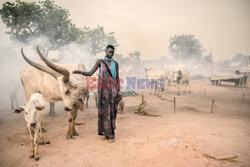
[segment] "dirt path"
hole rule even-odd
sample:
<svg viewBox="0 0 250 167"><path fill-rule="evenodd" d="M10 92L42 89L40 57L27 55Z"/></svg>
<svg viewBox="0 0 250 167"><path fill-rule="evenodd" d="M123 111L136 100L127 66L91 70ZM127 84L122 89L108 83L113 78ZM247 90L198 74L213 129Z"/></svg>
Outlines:
<svg viewBox="0 0 250 167"><path fill-rule="evenodd" d="M250 90L231 87L212 87L208 84L201 81L195 81L192 85L192 93L179 96L175 95L174 90L170 90L168 94L164 94L164 98L171 99L176 96L177 103L177 113L173 112L173 104L153 96L146 95L145 98L151 107L153 113L159 114L159 117L154 117L140 116L134 113L141 100L141 97L125 97L125 114L118 114L117 122L116 139L116 143L109 143L100 136L97 135L97 114L93 99L90 100L90 107L84 112L79 112L77 122L84 124L76 127L79 135L73 140L66 140L65 136L67 129L66 113L63 110L62 104L56 104L57 116L54 118L47 118L45 121L45 129L49 132L45 133L45 138L50 140L51 144L47 145L39 146L40 160L37 162L29 159L29 141L24 119L23 114L18 115L3 109L0 113L0 166L17 166L21 167L38 166L87 166L91 167L100 166L170 166L182 167L185 166L196 167L209 166L250 166ZM220 161L205 157L201 154L205 152L217 156L238 155L237 162ZM210 110L212 99L215 99L214 114L209 114ZM242 90L245 94L245 103L242 102Z"/></svg>

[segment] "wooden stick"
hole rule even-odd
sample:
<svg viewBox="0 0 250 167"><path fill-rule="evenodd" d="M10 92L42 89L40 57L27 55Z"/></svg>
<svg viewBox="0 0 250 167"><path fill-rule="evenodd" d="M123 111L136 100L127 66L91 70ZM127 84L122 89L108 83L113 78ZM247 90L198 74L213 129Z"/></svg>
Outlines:
<svg viewBox="0 0 250 167"><path fill-rule="evenodd" d="M242 98L244 104L244 91L243 93L243 100Z"/></svg>
<svg viewBox="0 0 250 167"><path fill-rule="evenodd" d="M214 100L213 98L211 109L210 113L213 113L214 101Z"/></svg>
<svg viewBox="0 0 250 167"><path fill-rule="evenodd" d="M247 73L246 78L246 82L245 86L247 89L248 85L248 70Z"/></svg>
<svg viewBox="0 0 250 167"><path fill-rule="evenodd" d="M243 86L245 89L246 81L244 75L243 78Z"/></svg>
<svg viewBox="0 0 250 167"><path fill-rule="evenodd" d="M210 153L199 150L200 149L193 148L193 150L198 152L204 156L204 157L211 158L215 160L225 161L226 160L232 162L237 162L238 160L237 158L239 157L236 155L222 155L218 156L212 155Z"/></svg>
<svg viewBox="0 0 250 167"><path fill-rule="evenodd" d="M203 153L203 156L217 160L224 160L233 161L238 161L234 159L238 158L238 156L236 155L220 156L217 156L211 155L207 153Z"/></svg>
<svg viewBox="0 0 250 167"><path fill-rule="evenodd" d="M174 111L176 114L176 100L174 96Z"/></svg>
<svg viewBox="0 0 250 167"><path fill-rule="evenodd" d="M175 102L173 100L169 100L164 98L160 98L160 100L164 100L170 102Z"/></svg>

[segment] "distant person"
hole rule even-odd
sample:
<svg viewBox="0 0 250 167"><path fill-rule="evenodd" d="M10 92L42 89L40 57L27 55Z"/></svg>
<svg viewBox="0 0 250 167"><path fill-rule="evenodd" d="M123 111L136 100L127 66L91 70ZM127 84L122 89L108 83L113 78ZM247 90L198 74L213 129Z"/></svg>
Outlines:
<svg viewBox="0 0 250 167"><path fill-rule="evenodd" d="M104 135L106 139L110 142L114 142L115 140L115 130L116 126L115 124L117 112L118 104L121 99L120 87L119 80L119 67L117 62L112 58L114 54L115 49L113 45L108 45L105 50L106 56L102 59L97 60L97 61L94 66L89 72L79 71L74 71L71 73L76 74L81 74L85 76L92 76L96 71L99 67L98 94L97 98L98 104L98 135Z"/></svg>

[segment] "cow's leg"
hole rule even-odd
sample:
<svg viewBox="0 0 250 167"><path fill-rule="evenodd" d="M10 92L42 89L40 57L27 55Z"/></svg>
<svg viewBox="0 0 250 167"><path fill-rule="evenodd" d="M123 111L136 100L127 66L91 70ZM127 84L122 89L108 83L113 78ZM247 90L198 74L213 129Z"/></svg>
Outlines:
<svg viewBox="0 0 250 167"><path fill-rule="evenodd" d="M151 86L153 85L150 85L149 89L149 93L151 96L151 88L152 90Z"/></svg>
<svg viewBox="0 0 250 167"><path fill-rule="evenodd" d="M184 89L183 87L183 93L186 93L187 86L186 82L184 83L183 84Z"/></svg>
<svg viewBox="0 0 250 167"><path fill-rule="evenodd" d="M86 108L88 108L88 106L89 94L88 94L86 98Z"/></svg>
<svg viewBox="0 0 250 167"><path fill-rule="evenodd" d="M52 111L51 116L54 117L56 115L55 110L55 103L51 103Z"/></svg>
<svg viewBox="0 0 250 167"><path fill-rule="evenodd" d="M154 87L154 95L158 97L158 83L157 82L158 82L157 80L155 84Z"/></svg>
<svg viewBox="0 0 250 167"><path fill-rule="evenodd" d="M157 96L157 80L154 84L154 96Z"/></svg>
<svg viewBox="0 0 250 167"><path fill-rule="evenodd" d="M168 79L166 82L166 93L170 93L169 92L170 83Z"/></svg>
<svg viewBox="0 0 250 167"><path fill-rule="evenodd" d="M55 110L55 103L53 103L53 111L52 116L54 117L56 115Z"/></svg>
<svg viewBox="0 0 250 167"><path fill-rule="evenodd" d="M162 88L160 83L158 83L157 88L157 97L161 98L161 94Z"/></svg>
<svg viewBox="0 0 250 167"><path fill-rule="evenodd" d="M183 93L186 93L186 90L187 86L186 81L183 81L182 85Z"/></svg>
<svg viewBox="0 0 250 167"><path fill-rule="evenodd" d="M12 93L10 97L11 101L11 109L14 110L15 109L13 97Z"/></svg>
<svg viewBox="0 0 250 167"><path fill-rule="evenodd" d="M42 128L42 124L41 122L40 129L40 133L39 131L40 139L40 144L43 144L41 145L45 144L44 135L43 137Z"/></svg>
<svg viewBox="0 0 250 167"><path fill-rule="evenodd" d="M50 144L50 141L45 141L43 133L44 129L42 128L42 124L41 122L40 129L40 143L38 143L43 145L44 144Z"/></svg>
<svg viewBox="0 0 250 167"><path fill-rule="evenodd" d="M19 103L18 105L17 97L15 97L15 104L16 108L19 108Z"/></svg>
<svg viewBox="0 0 250 167"><path fill-rule="evenodd" d="M189 93L191 93L190 84L190 82L188 81Z"/></svg>
<svg viewBox="0 0 250 167"><path fill-rule="evenodd" d="M148 82L150 82L150 88L149 86L150 90L150 95L152 95L152 90L154 87L154 83L153 83L152 79ZM152 87L153 87L153 88L152 88Z"/></svg>
<svg viewBox="0 0 250 167"><path fill-rule="evenodd" d="M155 90L157 98L158 96L159 98L159 83L158 82L160 81L157 81Z"/></svg>
<svg viewBox="0 0 250 167"><path fill-rule="evenodd" d="M185 90L184 85L185 87L184 83L185 84L183 80L181 78L180 85L180 93L186 93Z"/></svg>
<svg viewBox="0 0 250 167"><path fill-rule="evenodd" d="M159 94L160 92L159 97L162 98L162 95L165 90L165 81L164 78L160 84L160 85Z"/></svg>
<svg viewBox="0 0 250 167"><path fill-rule="evenodd" d="M98 94L94 93L95 99L96 107L98 107L98 102L97 95Z"/></svg>
<svg viewBox="0 0 250 167"><path fill-rule="evenodd" d="M66 138L69 139L73 139L72 128L72 123L73 119L72 115L70 111L67 112L67 113L69 125L69 128L67 132Z"/></svg>
<svg viewBox="0 0 250 167"><path fill-rule="evenodd" d="M177 95L181 95L181 89L180 84L177 83Z"/></svg>
<svg viewBox="0 0 250 167"><path fill-rule="evenodd" d="M124 102L123 99L120 103L122 104L119 104L120 106L121 113L123 113L124 109Z"/></svg>
<svg viewBox="0 0 250 167"><path fill-rule="evenodd" d="M55 106L54 108L55 104L56 103L50 103L50 110L48 114L49 116L54 117L56 115L55 112Z"/></svg>
<svg viewBox="0 0 250 167"><path fill-rule="evenodd" d="M72 132L73 136L78 136L79 135L76 131L75 126L75 122L77 115L77 109L74 109L72 112L73 121L71 122L73 122L72 125L73 123L72 128Z"/></svg>
<svg viewBox="0 0 250 167"><path fill-rule="evenodd" d="M30 138L31 147L30 154L30 158L34 158L34 133L33 129L30 129L32 128L28 125L29 136Z"/></svg>
<svg viewBox="0 0 250 167"><path fill-rule="evenodd" d="M164 84L163 87L162 86L159 90L159 98L162 98L162 96L164 89Z"/></svg>
<svg viewBox="0 0 250 167"><path fill-rule="evenodd" d="M35 130L34 139L35 153L35 157L34 158L37 162L39 160L38 151L38 134L40 129L41 129L39 124L38 124Z"/></svg>

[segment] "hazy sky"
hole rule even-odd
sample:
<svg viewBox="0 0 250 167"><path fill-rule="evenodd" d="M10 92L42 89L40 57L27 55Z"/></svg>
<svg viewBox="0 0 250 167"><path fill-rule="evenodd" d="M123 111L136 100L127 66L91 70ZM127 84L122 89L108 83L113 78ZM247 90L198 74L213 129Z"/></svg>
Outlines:
<svg viewBox="0 0 250 167"><path fill-rule="evenodd" d="M250 54L250 0L161 0L56 0L56 3L69 10L73 23L80 27L87 26L94 27L98 25L104 26L106 32L115 32L115 35L120 45L117 52L126 56L128 52L137 50L141 52L143 59L150 59L168 55L169 38L174 35L183 34L193 34L198 38L205 49L211 49L215 60L221 60L227 58L231 58L237 53ZM10 42L8 35L4 34L6 30L5 26L0 20L0 34L1 38L0 45L8 45ZM1 8L5 0L0 0Z"/></svg>

